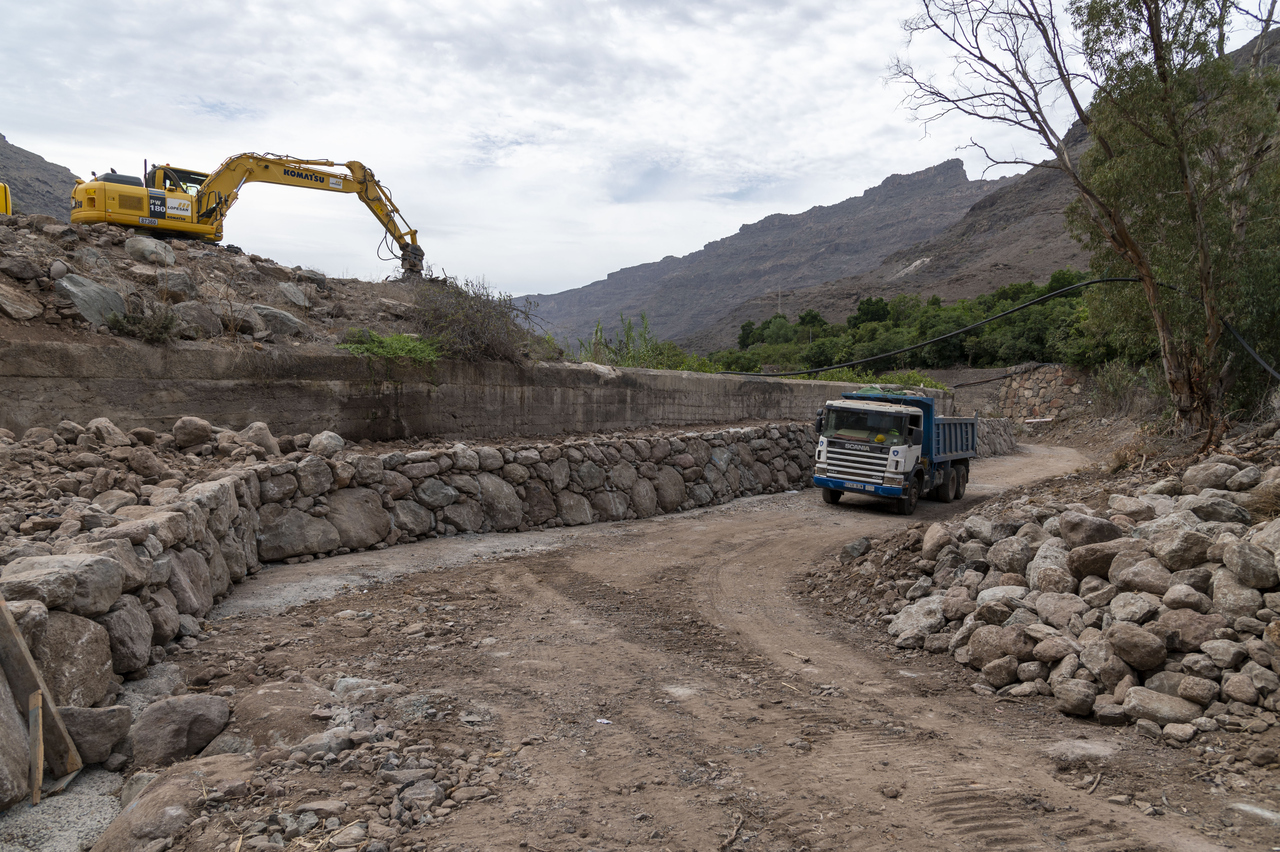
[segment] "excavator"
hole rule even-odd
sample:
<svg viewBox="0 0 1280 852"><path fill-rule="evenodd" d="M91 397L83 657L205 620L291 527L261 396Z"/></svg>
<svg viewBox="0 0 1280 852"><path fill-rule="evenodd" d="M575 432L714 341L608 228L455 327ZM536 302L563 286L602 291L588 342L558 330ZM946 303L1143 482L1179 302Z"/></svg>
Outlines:
<svg viewBox="0 0 1280 852"><path fill-rule="evenodd" d="M12 215L12 202L9 188L5 183L0 183L0 215Z"/></svg>
<svg viewBox="0 0 1280 852"><path fill-rule="evenodd" d="M262 182L342 193L355 193L381 223L398 248L402 267L408 277L423 274L425 251L417 245L417 230L410 229L388 192L365 165L355 161L339 164L329 160L305 160L283 155L246 153L228 158L211 174L165 165L144 166L145 178L118 174L114 169L89 181L77 180L72 192L71 223L109 223L216 243L223 238L223 222L245 182ZM324 170L341 165L347 174Z"/></svg>

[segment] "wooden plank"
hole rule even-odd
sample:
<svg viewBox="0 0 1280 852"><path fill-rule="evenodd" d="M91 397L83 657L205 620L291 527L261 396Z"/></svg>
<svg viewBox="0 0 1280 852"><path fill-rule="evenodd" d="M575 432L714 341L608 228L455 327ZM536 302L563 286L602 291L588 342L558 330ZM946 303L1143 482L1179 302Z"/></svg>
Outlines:
<svg viewBox="0 0 1280 852"><path fill-rule="evenodd" d="M43 704L41 691L36 691L30 695L29 705L30 780L32 807L39 804L44 772L44 760L42 710Z"/></svg>
<svg viewBox="0 0 1280 852"><path fill-rule="evenodd" d="M49 701L42 702L41 719L44 733L42 744L51 769L56 777L68 775L82 768L83 763L74 744L54 706L52 698L34 661L6 601L0 595L0 666L21 709L21 697L37 692L50 697Z"/></svg>

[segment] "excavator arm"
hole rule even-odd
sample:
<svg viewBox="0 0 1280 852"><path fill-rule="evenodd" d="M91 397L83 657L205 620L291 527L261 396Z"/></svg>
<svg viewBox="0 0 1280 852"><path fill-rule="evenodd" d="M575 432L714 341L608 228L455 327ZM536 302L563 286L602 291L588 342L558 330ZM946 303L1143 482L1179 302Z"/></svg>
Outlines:
<svg viewBox="0 0 1280 852"><path fill-rule="evenodd" d="M213 227L213 240L221 239L223 221L245 182L264 182L334 192L356 194L381 223L398 248L402 266L407 274L420 275L424 267L424 251L417 243L417 231L410 228L386 189L377 181L372 171L356 160L341 164L349 174L323 170L340 165L328 160L304 160L281 155L245 153L228 158L200 185L195 198L195 218L198 223Z"/></svg>

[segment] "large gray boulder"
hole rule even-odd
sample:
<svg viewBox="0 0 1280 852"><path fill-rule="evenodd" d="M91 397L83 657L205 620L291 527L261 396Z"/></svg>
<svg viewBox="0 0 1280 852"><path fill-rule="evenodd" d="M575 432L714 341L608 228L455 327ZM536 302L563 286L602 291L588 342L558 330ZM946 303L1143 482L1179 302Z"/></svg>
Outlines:
<svg viewBox="0 0 1280 852"><path fill-rule="evenodd" d="M494 530L508 530L517 528L523 521L523 512L521 502L513 486L500 477L488 472L482 472L478 474L481 493L481 502L487 517Z"/></svg>
<svg viewBox="0 0 1280 852"><path fill-rule="evenodd" d="M0 283L0 312L12 319L20 321L33 319L40 316L43 312L43 306L39 300L22 291Z"/></svg>
<svg viewBox="0 0 1280 852"><path fill-rule="evenodd" d="M444 507L441 511L442 520L463 532L478 532L484 527L485 517L483 507L481 503L475 500L468 500L464 502L456 502Z"/></svg>
<svg viewBox="0 0 1280 852"><path fill-rule="evenodd" d="M1130 720L1147 719L1161 726L1174 723L1188 723L1200 716L1202 711L1199 705L1181 698L1164 694L1144 687L1132 687L1126 692L1122 708Z"/></svg>
<svg viewBox="0 0 1280 852"><path fill-rule="evenodd" d="M625 518L628 507L628 500L624 493L616 491L600 491L593 495L590 501L592 506L604 521L617 521Z"/></svg>
<svg viewBox="0 0 1280 852"><path fill-rule="evenodd" d="M1212 605L1211 612L1221 614L1233 623L1236 618L1246 617L1254 618L1263 605L1262 592L1241 583L1235 572L1225 567L1221 567L1214 571L1211 586Z"/></svg>
<svg viewBox="0 0 1280 852"><path fill-rule="evenodd" d="M986 556L986 561L994 568L1003 573L1024 574L1028 565L1035 554L1030 544L1026 539L1015 536L999 540L990 547Z"/></svg>
<svg viewBox="0 0 1280 852"><path fill-rule="evenodd" d="M326 458L330 458L345 446L345 441L337 434L331 431L324 431L313 436L307 447L308 451Z"/></svg>
<svg viewBox="0 0 1280 852"><path fill-rule="evenodd" d="M124 569L115 559L100 555L78 553L76 554L24 557L16 559L4 567L0 582L6 597L14 593L16 599L30 598L40 600L48 607L61 607L88 618L105 614L122 593L124 580ZM23 575L30 575L28 594L20 594ZM71 586L71 596L56 600L69 582Z"/></svg>
<svg viewBox="0 0 1280 852"><path fill-rule="evenodd" d="M160 700L150 705L138 717L130 730L134 746L134 758L136 766L154 766L165 765L200 752L224 729L230 717L230 707L224 698L210 695L188 694Z"/></svg>
<svg viewBox="0 0 1280 852"><path fill-rule="evenodd" d="M349 488L336 491L329 495L329 522L337 529L343 546L354 549L368 547L386 538L391 529L391 518L383 508L381 499L377 493L367 488Z"/></svg>
<svg viewBox="0 0 1280 852"><path fill-rule="evenodd" d="M267 504L262 506L260 513L261 526L256 540L259 558L266 561L277 561L296 556L330 552L343 546L338 530L326 519L312 516L295 509L286 509L278 504Z"/></svg>
<svg viewBox="0 0 1280 852"><path fill-rule="evenodd" d="M412 500L396 500L391 513L393 522L396 528L412 536L419 536L430 532L434 529L435 523L434 513Z"/></svg>
<svg viewBox="0 0 1280 852"><path fill-rule="evenodd" d="M1059 534L1071 549L1085 545L1101 543L1122 537L1124 533L1117 525L1106 519L1083 514L1079 512L1068 511L1059 516Z"/></svg>
<svg viewBox="0 0 1280 852"><path fill-rule="evenodd" d="M631 502L632 508L638 518L647 518L653 516L657 510L657 493L651 482L643 478L639 478L631 490Z"/></svg>
<svg viewBox="0 0 1280 852"><path fill-rule="evenodd" d="M107 630L114 672L123 675L143 668L148 665L154 629L150 615L137 597L127 594L121 596L106 615L101 616L96 620Z"/></svg>
<svg viewBox="0 0 1280 852"><path fill-rule="evenodd" d="M1106 632L1106 638L1110 642L1115 653L1128 664L1138 671L1152 671L1163 665L1167 657L1167 653L1164 640L1130 622L1120 621L1112 625Z"/></svg>
<svg viewBox="0 0 1280 852"><path fill-rule="evenodd" d="M1150 547L1156 558L1172 572L1189 569L1205 561L1212 541L1204 534L1191 530L1175 530L1155 536L1150 541Z"/></svg>
<svg viewBox="0 0 1280 852"><path fill-rule="evenodd" d="M51 695L54 704L87 707L98 703L115 685L111 678L113 671L109 637L105 629L93 620L57 610L48 612L48 621L43 641L31 650Z"/></svg>
<svg viewBox="0 0 1280 852"><path fill-rule="evenodd" d="M132 712L128 706L118 705L104 708L86 708L70 706L58 708L60 716L81 758L86 765L101 763L110 756L115 747L127 737L132 723Z"/></svg>
<svg viewBox="0 0 1280 852"><path fill-rule="evenodd" d="M654 485L658 504L665 513L675 512L687 497L686 488L684 480L680 473L669 465L660 465L658 469Z"/></svg>
<svg viewBox="0 0 1280 852"><path fill-rule="evenodd" d="M251 443L262 447L270 456L280 456L280 449L278 443L272 434L268 425L260 420L251 423L237 434L237 438L243 443Z"/></svg>
<svg viewBox="0 0 1280 852"><path fill-rule="evenodd" d="M584 525L592 523L593 518L590 503L581 495L566 490L556 494L555 499L557 507L557 513L566 526ZM683 488L683 480L680 484Z"/></svg>
<svg viewBox="0 0 1280 852"><path fill-rule="evenodd" d="M177 264L176 256L172 249L165 243L151 237L136 236L128 238L125 242L125 251L131 258L139 262L161 267L169 267Z"/></svg>
<svg viewBox="0 0 1280 852"><path fill-rule="evenodd" d="M317 456L308 456L299 462L294 474L298 482L298 490L304 496L314 496L326 493L333 483L333 474L331 469L324 459Z"/></svg>
<svg viewBox="0 0 1280 852"><path fill-rule="evenodd" d="M82 276L74 274L69 274L56 281L54 285L55 291L72 302L82 317L95 326L106 324L108 317L113 314L123 318L128 311L123 297L114 290Z"/></svg>
<svg viewBox="0 0 1280 852"><path fill-rule="evenodd" d="M1280 584L1275 556L1257 545L1246 542L1231 542L1224 550L1223 560L1226 567L1235 573L1240 583L1252 589L1265 590Z"/></svg>
<svg viewBox="0 0 1280 852"><path fill-rule="evenodd" d="M30 795L29 776L30 754L28 746L29 740L25 716L18 712L17 705L6 678L0 676L0 810L8 809Z"/></svg>
<svg viewBox="0 0 1280 852"><path fill-rule="evenodd" d="M202 617L213 607L213 597L211 579L208 563L204 556L192 547L182 551L168 551L155 559L157 563L168 560L170 572L167 587L174 595L179 613Z"/></svg>
<svg viewBox="0 0 1280 852"><path fill-rule="evenodd" d="M430 509L442 509L458 500L460 492L439 479L429 478L416 488L414 492L415 499L424 506Z"/></svg>
<svg viewBox="0 0 1280 852"><path fill-rule="evenodd" d="M558 512L554 497L546 485L535 479L531 479L524 485L525 491L524 513L531 525L541 525L555 517Z"/></svg>
<svg viewBox="0 0 1280 852"><path fill-rule="evenodd" d="M183 449L210 442L213 436L212 426L208 421L192 416L185 416L178 419L172 428L171 432L179 449Z"/></svg>
<svg viewBox="0 0 1280 852"><path fill-rule="evenodd" d="M252 304L252 308L271 332L282 337L307 337L311 334L309 326L287 311L261 304Z"/></svg>
<svg viewBox="0 0 1280 852"><path fill-rule="evenodd" d="M171 306L170 310L178 318L185 328L180 328L179 333L185 338L211 338L219 336L223 330L221 322L217 314L204 302L196 301L185 301Z"/></svg>
<svg viewBox="0 0 1280 852"><path fill-rule="evenodd" d="M1205 489L1224 489L1228 481L1239 473L1239 469L1232 465L1219 462L1205 462L1191 467L1183 474L1182 479L1185 493L1197 493Z"/></svg>

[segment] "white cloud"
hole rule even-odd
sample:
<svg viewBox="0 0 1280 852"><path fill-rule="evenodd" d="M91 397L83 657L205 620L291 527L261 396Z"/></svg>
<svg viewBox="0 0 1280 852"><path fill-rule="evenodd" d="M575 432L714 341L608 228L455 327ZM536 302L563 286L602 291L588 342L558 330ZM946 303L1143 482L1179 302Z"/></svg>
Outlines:
<svg viewBox="0 0 1280 852"><path fill-rule="evenodd" d="M249 150L364 162L388 185L434 266L459 275L485 276L501 290L552 292L589 283L620 267L686 253L773 212L795 212L855 195L893 172L911 172L955 155L956 144L985 129L939 124L926 135L897 106L901 92L880 82L886 64L901 44L902 3L756 0L684 2L474 2L271 2L200 4L0 0L0 16L6 21L8 105L0 129L13 142L85 175L92 169L139 170L144 157L208 171L229 155ZM377 261L378 225L354 199L250 185L227 221L227 241L287 263L315 266L331 274L387 275L398 267ZM981 160L973 151L961 153L975 177Z"/></svg>

